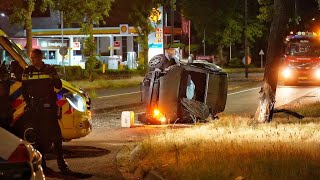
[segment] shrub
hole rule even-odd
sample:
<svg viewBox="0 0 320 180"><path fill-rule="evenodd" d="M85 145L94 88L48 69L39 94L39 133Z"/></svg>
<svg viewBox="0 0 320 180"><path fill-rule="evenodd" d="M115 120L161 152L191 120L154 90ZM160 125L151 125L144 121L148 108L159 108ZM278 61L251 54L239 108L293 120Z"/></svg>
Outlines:
<svg viewBox="0 0 320 180"><path fill-rule="evenodd" d="M227 67L234 68L243 68L244 66L244 65L240 59L236 58L232 58L227 65Z"/></svg>
<svg viewBox="0 0 320 180"><path fill-rule="evenodd" d="M200 45L196 44L191 44L190 47L190 52L195 55L196 54L198 53L200 49ZM185 52L189 52L188 51L189 46L186 46L185 48Z"/></svg>
<svg viewBox="0 0 320 180"><path fill-rule="evenodd" d="M84 74L82 68L79 66L64 66L66 67L60 66L54 66L58 73L59 74L60 74L63 79L68 80L79 80L84 78ZM65 68L65 78L64 75L64 69L62 68Z"/></svg>

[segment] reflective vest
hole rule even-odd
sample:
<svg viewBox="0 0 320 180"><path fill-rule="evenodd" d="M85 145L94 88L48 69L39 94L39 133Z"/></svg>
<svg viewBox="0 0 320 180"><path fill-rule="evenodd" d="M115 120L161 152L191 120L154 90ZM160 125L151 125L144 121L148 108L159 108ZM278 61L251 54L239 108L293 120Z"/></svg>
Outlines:
<svg viewBox="0 0 320 180"><path fill-rule="evenodd" d="M24 74L23 72L22 81L22 92L27 104L33 103L40 104L49 104L55 107L55 103L57 99L56 93L54 91L54 85L53 78L49 75L44 72L42 72L48 68L53 68L52 66L46 65L45 65L43 69L38 70L33 66L26 68ZM55 72L56 73L55 69L49 69Z"/></svg>

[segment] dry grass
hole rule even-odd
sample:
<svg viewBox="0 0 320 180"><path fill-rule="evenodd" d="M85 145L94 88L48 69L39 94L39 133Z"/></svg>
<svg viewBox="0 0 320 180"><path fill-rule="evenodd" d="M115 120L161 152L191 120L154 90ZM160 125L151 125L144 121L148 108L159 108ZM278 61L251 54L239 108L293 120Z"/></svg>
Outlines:
<svg viewBox="0 0 320 180"><path fill-rule="evenodd" d="M228 73L243 73L245 72L245 68L222 68ZM254 68L250 67L249 69L248 67L248 72L251 73L263 73L264 71L264 67L263 69L259 68Z"/></svg>
<svg viewBox="0 0 320 180"><path fill-rule="evenodd" d="M284 118L279 118L273 122L268 124L255 124L248 118L233 116L227 116L205 125L189 128L177 130L168 129L166 133L151 137L142 142L138 147L143 154L141 154L137 163L135 168L141 168L149 170L154 168L167 179L233 179L237 178L254 179L320 179L320 120L315 118L311 119L306 123L302 124L292 119Z"/></svg>

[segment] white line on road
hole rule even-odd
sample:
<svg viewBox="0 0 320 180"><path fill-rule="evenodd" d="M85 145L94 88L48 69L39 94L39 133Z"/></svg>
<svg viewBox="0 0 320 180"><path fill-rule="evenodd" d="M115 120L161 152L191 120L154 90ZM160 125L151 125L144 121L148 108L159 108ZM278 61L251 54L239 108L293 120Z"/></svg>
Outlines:
<svg viewBox="0 0 320 180"><path fill-rule="evenodd" d="M262 87L255 87L257 88L253 88L240 91L232 93L226 94L228 95L232 95L241 93L253 90L259 89Z"/></svg>
<svg viewBox="0 0 320 180"><path fill-rule="evenodd" d="M115 97L119 96L128 95L134 94L141 93L141 91L135 91L137 92L132 92L119 94L104 96L96 97L99 98L108 98Z"/></svg>
<svg viewBox="0 0 320 180"><path fill-rule="evenodd" d="M99 98L108 98L120 96L127 95L135 94L143 92L141 91L134 91L136 92L132 92L119 94L104 96L96 97ZM262 87L258 87L256 88L248 89L241 91L236 92L227 94L228 95L232 95L241 93L257 89L261 88Z"/></svg>

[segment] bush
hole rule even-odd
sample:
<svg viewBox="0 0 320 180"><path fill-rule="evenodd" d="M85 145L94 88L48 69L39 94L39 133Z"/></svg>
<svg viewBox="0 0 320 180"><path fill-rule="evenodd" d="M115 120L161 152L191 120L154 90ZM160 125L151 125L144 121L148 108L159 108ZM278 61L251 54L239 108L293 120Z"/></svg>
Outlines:
<svg viewBox="0 0 320 180"><path fill-rule="evenodd" d="M79 66L64 66L66 67L60 66L54 66L58 73L63 79L68 80L79 80L84 78L84 74L82 68ZM66 77L63 77L64 73L63 67L64 68L65 68L66 75L64 76Z"/></svg>
<svg viewBox="0 0 320 180"><path fill-rule="evenodd" d="M234 68L241 68L245 67L241 60L237 58L232 58L227 65L227 67Z"/></svg>
<svg viewBox="0 0 320 180"><path fill-rule="evenodd" d="M107 69L105 73L103 75L102 70L103 69L94 69L92 75L94 79L101 77L101 78L108 79L118 79L129 78L133 76L139 76L144 75L143 71L143 67L142 69L131 69L113 70ZM63 66L54 66L61 78L69 81L80 80L89 79L89 72L84 70L79 66L65 66L66 77L63 77Z"/></svg>
<svg viewBox="0 0 320 180"><path fill-rule="evenodd" d="M196 44L191 44L190 47L190 53L191 53L195 55L196 53L197 55L200 49L200 45ZM186 46L185 48L185 52L188 52L189 46Z"/></svg>

